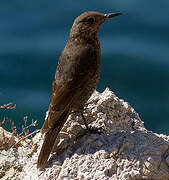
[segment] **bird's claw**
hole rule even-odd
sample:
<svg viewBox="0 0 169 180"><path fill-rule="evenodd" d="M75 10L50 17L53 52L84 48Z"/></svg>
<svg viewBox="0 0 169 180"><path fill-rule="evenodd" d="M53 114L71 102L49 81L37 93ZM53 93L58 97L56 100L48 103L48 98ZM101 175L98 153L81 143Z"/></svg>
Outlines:
<svg viewBox="0 0 169 180"><path fill-rule="evenodd" d="M102 134L103 132L102 133L103 127L104 126L99 127L95 127L90 126L86 127L86 131L91 133L98 134Z"/></svg>

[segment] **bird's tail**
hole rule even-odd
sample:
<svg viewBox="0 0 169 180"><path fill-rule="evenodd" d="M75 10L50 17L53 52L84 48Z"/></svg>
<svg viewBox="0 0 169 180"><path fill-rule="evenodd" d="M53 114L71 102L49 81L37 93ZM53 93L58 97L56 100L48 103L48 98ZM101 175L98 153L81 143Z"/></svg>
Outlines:
<svg viewBox="0 0 169 180"><path fill-rule="evenodd" d="M37 164L37 168L43 169L43 167L44 169L47 163L48 159L48 158L52 150L56 139L59 133L67 119L69 114L69 110L67 111L65 111L57 121L55 127L49 130L45 135L44 141L38 158Z"/></svg>

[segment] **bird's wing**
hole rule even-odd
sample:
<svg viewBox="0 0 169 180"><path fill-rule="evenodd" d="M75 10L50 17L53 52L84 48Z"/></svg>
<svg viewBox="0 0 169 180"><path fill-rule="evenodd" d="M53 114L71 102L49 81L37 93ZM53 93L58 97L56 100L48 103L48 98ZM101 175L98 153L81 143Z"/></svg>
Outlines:
<svg viewBox="0 0 169 180"><path fill-rule="evenodd" d="M90 48L85 48L81 51L79 51L79 48L76 48L70 57L70 53L66 53L65 49L60 57L57 68L54 81L53 81L51 97L49 110L47 119L46 119L42 128L42 132L47 132L48 130L57 126L57 122L62 113L66 110L71 107L71 104L73 104L74 100L79 100L77 99L80 88L85 88L85 84L95 75L97 68L97 59L99 55L97 51L97 50Z"/></svg>

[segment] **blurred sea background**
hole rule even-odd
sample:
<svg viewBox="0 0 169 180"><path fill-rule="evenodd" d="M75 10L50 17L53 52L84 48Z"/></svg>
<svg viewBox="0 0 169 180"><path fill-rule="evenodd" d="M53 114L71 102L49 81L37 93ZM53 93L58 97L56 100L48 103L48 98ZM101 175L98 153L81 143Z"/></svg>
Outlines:
<svg viewBox="0 0 169 180"><path fill-rule="evenodd" d="M124 14L105 23L100 30L99 35L102 51L102 64L100 81L97 90L101 93L107 86L119 97L129 102L132 107L138 112L141 118L145 123L145 127L153 132L169 134L169 1L145 0L140 1L130 0L107 0L101 1L95 0L91 1L60 0L56 1L38 0L31 0L27 1L19 0L2 0L0 3L0 105L6 104L11 101L17 105L15 110L0 110L0 122L4 116L10 118L15 124L18 130L21 131L21 125L24 124L23 117L28 116L28 125L33 119L38 121L38 129L42 126L49 104L52 80L53 80L59 56L68 39L70 29L75 17L86 11L98 11L103 13L107 13L120 11ZM30 130L32 131L37 128L35 127ZM4 127L9 130L9 126Z"/></svg>

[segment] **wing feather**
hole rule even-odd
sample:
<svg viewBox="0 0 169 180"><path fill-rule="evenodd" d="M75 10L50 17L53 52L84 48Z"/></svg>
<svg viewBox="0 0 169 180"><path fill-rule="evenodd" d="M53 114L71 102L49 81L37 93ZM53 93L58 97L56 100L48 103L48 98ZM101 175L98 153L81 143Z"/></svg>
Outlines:
<svg viewBox="0 0 169 180"><path fill-rule="evenodd" d="M47 119L46 119L42 128L42 132L45 132L54 127L62 113L69 108L71 109L71 107L74 101L77 100L80 93L80 89L83 89L89 80L95 75L97 68L97 59L98 55L97 51L93 48L83 48L83 51L79 51L79 50L78 46L74 51L70 57L70 53L65 53L70 51L65 49L60 57L57 68L54 81L53 81L51 97L48 115Z"/></svg>

